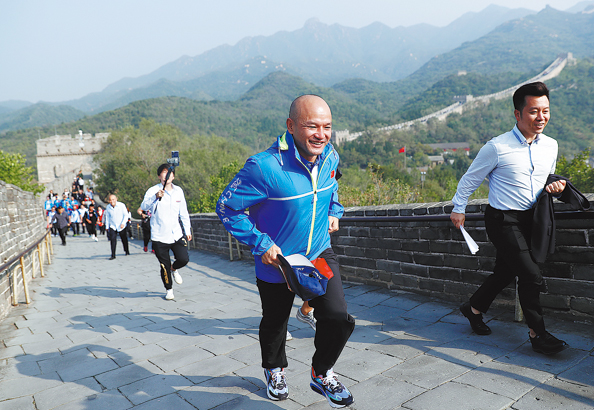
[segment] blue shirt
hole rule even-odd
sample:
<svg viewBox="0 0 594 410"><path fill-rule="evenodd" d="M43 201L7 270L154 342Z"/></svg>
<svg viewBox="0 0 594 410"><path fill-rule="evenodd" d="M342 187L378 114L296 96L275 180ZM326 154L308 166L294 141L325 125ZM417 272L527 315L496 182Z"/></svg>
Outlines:
<svg viewBox="0 0 594 410"><path fill-rule="evenodd" d="M454 204L453 212L464 213L469 197L480 185L486 177L489 182L489 204L493 207L500 210L528 210L535 204L538 197L544 188L548 175L554 173L558 151L558 146L556 140L539 133L530 145L516 126L511 131L495 137L484 145L465 174L459 182L456 193L452 200Z"/></svg>

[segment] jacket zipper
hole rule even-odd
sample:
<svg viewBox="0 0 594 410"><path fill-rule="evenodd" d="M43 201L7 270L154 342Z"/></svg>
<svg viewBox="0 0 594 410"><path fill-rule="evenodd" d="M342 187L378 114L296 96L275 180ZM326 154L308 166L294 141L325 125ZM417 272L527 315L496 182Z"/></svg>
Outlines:
<svg viewBox="0 0 594 410"><path fill-rule="evenodd" d="M312 182L313 196L313 203L312 220L308 239L308 243L306 252L305 257L310 253L313 236L314 229L316 216L317 196L317 181L324 165L327 160L330 156L330 152L328 154L322 163L319 167L318 172L318 177L314 182L313 176L311 172L299 157L298 160L304 167L309 174Z"/></svg>

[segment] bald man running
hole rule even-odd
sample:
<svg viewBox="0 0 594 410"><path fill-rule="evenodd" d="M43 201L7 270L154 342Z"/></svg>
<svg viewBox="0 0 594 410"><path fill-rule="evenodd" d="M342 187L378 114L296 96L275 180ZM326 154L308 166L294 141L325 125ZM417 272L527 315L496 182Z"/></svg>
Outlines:
<svg viewBox="0 0 594 410"><path fill-rule="evenodd" d="M330 143L332 116L328 104L319 96L305 95L295 99L290 108L289 117L286 121L287 131L267 150L250 158L224 191L217 204L217 212L226 229L239 240L251 246L256 265L256 274L263 314L259 330L259 336L268 397L274 400L284 400L289 396L284 369L288 364L285 349L287 326L295 295L288 289L279 267L278 255L302 254L311 260L324 258L335 275L329 280L326 293L309 301L317 321L310 385L314 391L324 396L332 407L338 408L350 405L354 401L351 393L338 379L333 368L355 326L354 318L348 314L337 259L331 247L329 234L337 230L344 209L338 200L337 168L340 158ZM243 211L249 207L249 216Z"/></svg>

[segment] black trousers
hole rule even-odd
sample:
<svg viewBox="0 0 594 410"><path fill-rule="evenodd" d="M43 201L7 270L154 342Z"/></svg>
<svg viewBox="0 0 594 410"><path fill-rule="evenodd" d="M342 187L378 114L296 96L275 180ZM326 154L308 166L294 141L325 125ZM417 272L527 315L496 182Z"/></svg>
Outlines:
<svg viewBox="0 0 594 410"><path fill-rule="evenodd" d="M70 226L72 230L73 234L74 235L78 235L80 232L80 223L76 222L72 222Z"/></svg>
<svg viewBox="0 0 594 410"><path fill-rule="evenodd" d="M316 331L314 342L315 350L312 360L312 365L316 374L323 374L334 366L355 327L355 320L347 311L347 306L344 295L337 258L330 247L319 256L325 259L334 274L333 278L329 280L326 293L309 301L309 305L314 308L314 316L317 320ZM263 315L259 329L259 336L262 358L262 367L267 368L284 367L288 366L285 349L287 326L295 296L293 292L288 290L286 283L268 283L258 279L257 284L261 300Z"/></svg>
<svg viewBox="0 0 594 410"><path fill-rule="evenodd" d="M116 256L116 252L117 238L118 234L119 234L125 253L129 255L129 250L127 234L126 230L124 228L122 231L118 232L110 228L108 231L108 237L110 241L111 249L111 256L114 257Z"/></svg>
<svg viewBox="0 0 594 410"><path fill-rule="evenodd" d="M150 224L146 229L143 224L142 231L143 238L144 246L145 247L147 247L149 242L151 238L151 235Z"/></svg>
<svg viewBox="0 0 594 410"><path fill-rule="evenodd" d="M58 230L59 234L62 241L62 244L66 244L66 232L67 232L69 227L68 226L64 226L66 227L58 228Z"/></svg>
<svg viewBox="0 0 594 410"><path fill-rule="evenodd" d="M171 269L177 270L178 269L185 266L189 262L189 258L186 237L182 236L179 240L174 243L169 244L156 241L152 241L152 247L160 264L160 270L161 276L165 289L172 289L172 280ZM175 260L172 265L170 258L170 250L174 253Z"/></svg>
<svg viewBox="0 0 594 410"><path fill-rule="evenodd" d="M96 227L95 225L91 223L92 224L85 223L86 228L90 236L91 235L96 236ZM84 234L84 231L83 232Z"/></svg>
<svg viewBox="0 0 594 410"><path fill-rule="evenodd" d="M485 224L487 233L496 250L496 260L493 274L488 277L470 299L471 306L482 312L486 312L497 295L518 276L518 293L521 306L528 326L538 334L544 333L545 329L542 309L539 298L543 278L537 264L532 258L530 251L530 242L533 211L500 211L488 205L485 214Z"/></svg>

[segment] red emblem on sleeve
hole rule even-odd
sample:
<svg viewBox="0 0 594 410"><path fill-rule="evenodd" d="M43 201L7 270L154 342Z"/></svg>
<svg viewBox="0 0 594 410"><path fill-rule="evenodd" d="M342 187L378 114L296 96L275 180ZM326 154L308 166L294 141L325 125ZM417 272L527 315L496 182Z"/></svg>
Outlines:
<svg viewBox="0 0 594 410"><path fill-rule="evenodd" d="M335 174L335 172L333 169L331 172L331 178L334 178Z"/></svg>

